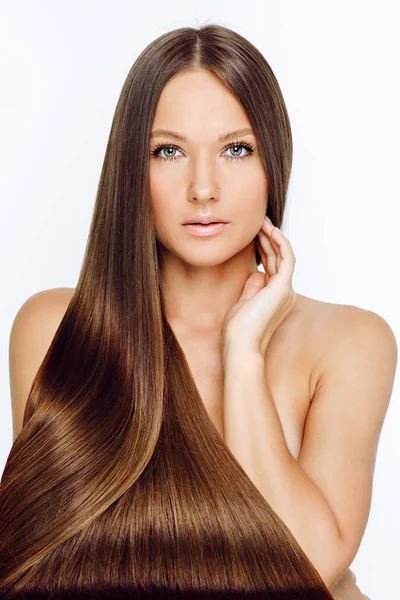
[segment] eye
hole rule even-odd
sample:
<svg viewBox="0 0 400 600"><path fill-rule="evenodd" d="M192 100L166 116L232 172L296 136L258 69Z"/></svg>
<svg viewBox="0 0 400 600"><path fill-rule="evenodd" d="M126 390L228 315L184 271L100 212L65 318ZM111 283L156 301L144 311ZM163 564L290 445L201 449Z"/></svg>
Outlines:
<svg viewBox="0 0 400 600"><path fill-rule="evenodd" d="M256 147L248 143L242 141L238 141L229 145L225 150L229 150L232 148L236 151L240 148L245 148L247 151L247 153L243 155L237 155L228 157L232 160L242 159L241 160L249 158L254 152Z"/></svg>
<svg viewBox="0 0 400 600"><path fill-rule="evenodd" d="M151 151L151 155L155 157L156 158L163 160L175 160L175 156L161 156L160 153L163 150L167 149L168 151L173 150L173 151L177 150L179 151L178 147L174 145L171 145L159 144Z"/></svg>
<svg viewBox="0 0 400 600"><path fill-rule="evenodd" d="M241 141L237 141L225 147L224 152L233 148L236 153L240 149L244 149L248 152L243 155L233 155L228 156L229 160L243 160L249 158L254 152L256 148L252 145L248 143ZM171 161L175 160L176 156L164 156L159 153L165 150L170 153L176 151L181 151L179 147L175 145L171 144L158 144L151 152L151 156L158 159L163 160Z"/></svg>

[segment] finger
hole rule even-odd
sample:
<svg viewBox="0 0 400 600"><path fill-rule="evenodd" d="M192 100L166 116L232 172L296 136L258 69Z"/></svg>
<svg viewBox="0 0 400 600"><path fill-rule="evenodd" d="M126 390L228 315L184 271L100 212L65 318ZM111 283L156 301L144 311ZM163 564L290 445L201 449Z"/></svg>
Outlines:
<svg viewBox="0 0 400 600"><path fill-rule="evenodd" d="M279 273L286 277L291 278L293 277L294 270L296 259L293 250L289 241L276 226L272 233L272 235L279 246L282 259L280 265Z"/></svg>
<svg viewBox="0 0 400 600"><path fill-rule="evenodd" d="M268 257L264 250L263 249L260 241L259 236L257 236L257 240L256 245L257 243L257 249L261 258L262 264L265 272L268 278L270 278L271 274L270 270L268 266Z"/></svg>
<svg viewBox="0 0 400 600"><path fill-rule="evenodd" d="M265 257L265 261L264 267L269 276L273 275L277 272L276 255L274 250L267 235L261 230L260 230L258 234L258 240L259 238L260 245Z"/></svg>
<svg viewBox="0 0 400 600"><path fill-rule="evenodd" d="M272 236L272 233L275 227L272 223L266 220L264 220L261 230L262 231L264 231L267 235L271 245L275 253L277 258L276 265L276 272L279 268L279 265L281 260L280 253L279 245L276 243Z"/></svg>
<svg viewBox="0 0 400 600"><path fill-rule="evenodd" d="M275 253L267 237L260 232L258 232L257 238L263 260L264 269L270 278L276 272L276 260Z"/></svg>
<svg viewBox="0 0 400 600"><path fill-rule="evenodd" d="M266 276L263 272L258 272L252 274L246 281L242 291L242 293L239 299L239 302L246 301L252 297L260 290L266 285Z"/></svg>
<svg viewBox="0 0 400 600"><path fill-rule="evenodd" d="M266 274L269 275L268 272L269 271L267 263L267 256L262 247L260 240L259 235L257 235L256 240L256 245L259 255L260 255L263 267Z"/></svg>
<svg viewBox="0 0 400 600"><path fill-rule="evenodd" d="M262 229L260 232L260 239L262 239L267 247L269 252L274 258L274 264L272 274L277 273L279 268L280 262L280 249L278 244L272 239L271 232L267 235Z"/></svg>

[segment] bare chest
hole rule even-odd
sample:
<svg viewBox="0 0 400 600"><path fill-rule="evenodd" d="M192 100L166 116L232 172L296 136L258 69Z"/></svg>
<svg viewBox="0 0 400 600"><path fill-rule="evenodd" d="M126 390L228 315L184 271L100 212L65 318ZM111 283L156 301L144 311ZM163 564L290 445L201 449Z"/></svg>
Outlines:
<svg viewBox="0 0 400 600"><path fill-rule="evenodd" d="M313 391L313 383L311 376L314 364L314 358L309 337L300 335L299 329L295 328L287 331L273 341L267 351L265 365L266 375L269 385L282 426L288 448L293 457L298 460L301 448L305 423ZM193 377L210 419L219 433L223 438L223 370L221 357L219 352L210 352L198 347L184 349Z"/></svg>

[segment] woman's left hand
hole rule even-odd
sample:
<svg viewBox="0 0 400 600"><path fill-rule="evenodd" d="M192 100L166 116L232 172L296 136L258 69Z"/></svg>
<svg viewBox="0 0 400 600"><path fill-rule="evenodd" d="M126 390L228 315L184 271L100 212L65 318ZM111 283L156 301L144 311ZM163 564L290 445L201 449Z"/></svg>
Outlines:
<svg viewBox="0 0 400 600"><path fill-rule="evenodd" d="M251 274L246 281L241 295L237 303L231 308L226 317L224 323L221 342L223 347L235 343L256 349L264 355L268 344L275 330L291 311L296 301L296 294L292 286L292 278L296 259L289 241L266 217L258 235L257 246L265 272L258 271Z"/></svg>

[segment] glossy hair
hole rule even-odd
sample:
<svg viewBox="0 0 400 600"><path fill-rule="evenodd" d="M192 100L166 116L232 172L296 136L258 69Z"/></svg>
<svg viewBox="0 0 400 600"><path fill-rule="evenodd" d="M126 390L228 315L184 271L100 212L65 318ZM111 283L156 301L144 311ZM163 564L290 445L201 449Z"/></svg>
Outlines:
<svg viewBox="0 0 400 600"><path fill-rule="evenodd" d="M275 225L281 226L292 160L292 139L288 116L278 82L263 55L246 39L224 26L209 24L199 28L183 27L161 35L144 49L130 69L118 101L107 145L82 267L74 294L34 380L27 401L22 428L9 453L0 485L0 592L7 598L195 598L332 599L330 592L292 534L235 459L208 416L184 354L166 318L160 278L162 255L156 236L149 192L150 135L157 101L168 79L185 70L206 69L219 77L241 102L255 131L268 180L268 213Z"/></svg>

